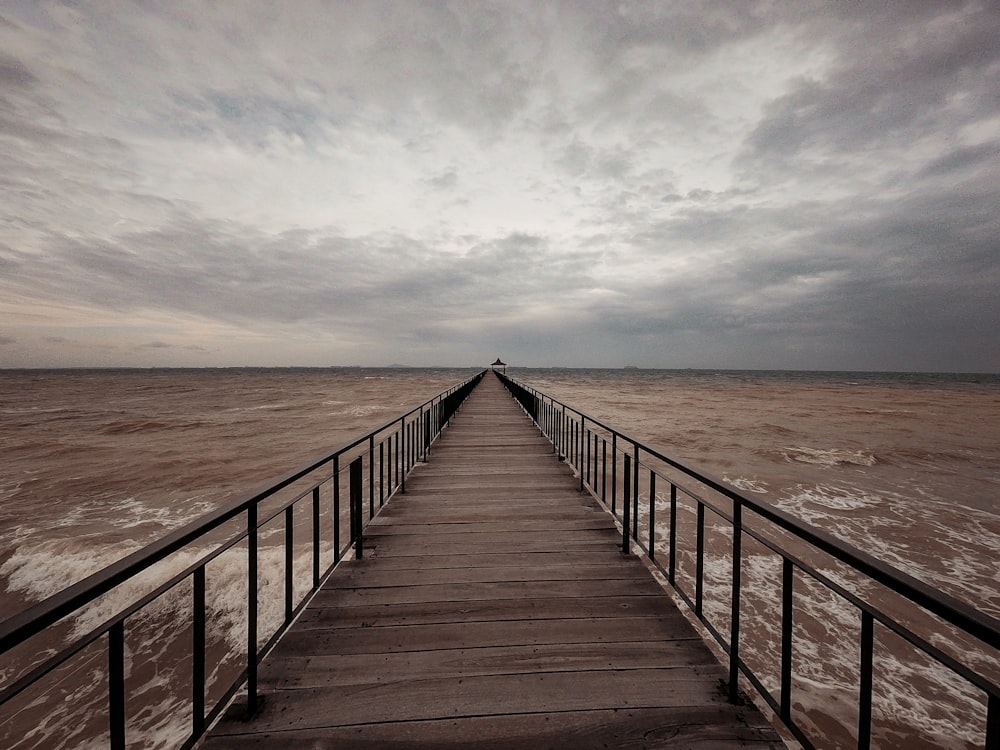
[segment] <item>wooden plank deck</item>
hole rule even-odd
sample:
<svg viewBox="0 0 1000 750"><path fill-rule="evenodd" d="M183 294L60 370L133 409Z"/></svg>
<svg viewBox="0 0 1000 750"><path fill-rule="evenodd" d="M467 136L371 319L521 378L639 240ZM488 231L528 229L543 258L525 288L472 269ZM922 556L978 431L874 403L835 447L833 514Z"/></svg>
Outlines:
<svg viewBox="0 0 1000 750"><path fill-rule="evenodd" d="M784 748L781 741L756 708L727 704L720 686L727 673L638 559L621 555L614 522L580 486L495 377L487 375L434 447L428 464L419 466L407 480L407 494L394 497L366 530L366 560L344 562L259 669L263 709L251 722L228 718L217 725L203 744L209 750L256 747L307 748L351 747L614 748Z"/></svg>

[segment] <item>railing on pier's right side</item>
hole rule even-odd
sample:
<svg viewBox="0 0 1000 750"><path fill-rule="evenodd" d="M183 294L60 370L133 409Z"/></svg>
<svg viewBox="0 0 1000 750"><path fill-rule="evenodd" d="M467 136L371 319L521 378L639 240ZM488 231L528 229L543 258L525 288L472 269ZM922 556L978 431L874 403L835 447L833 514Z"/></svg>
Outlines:
<svg viewBox="0 0 1000 750"><path fill-rule="evenodd" d="M187 650L188 674L175 676L189 688L190 731L179 747L191 748L242 688L246 691L246 712L252 716L258 709L257 666L352 546L356 557L362 556L364 527L393 493L405 492L406 476L416 463L427 458L433 442L484 374L485 370L348 443L275 480L246 497L210 513L12 617L0 623L0 655L16 654L29 665L18 672L9 668L0 690L0 710L8 719L19 710L30 710L42 699L34 694L56 670L93 671L95 659L79 664L90 647L103 648L107 743L113 750L124 750L127 744L129 690L127 676L149 658L156 673L168 672L165 640L171 637ZM245 647L242 654L232 653L209 617L211 577L205 571L228 554L245 555ZM92 611L104 594L120 592L123 598L133 597L131 586L143 592L101 624L69 642L35 646L35 639ZM284 612L277 622L265 622L260 592L268 570L283 569L283 601L272 608ZM310 584L295 580L296 542L305 538L307 551L299 554L312 567ZM135 642L144 627L155 654L136 653ZM152 626L150 610L166 610ZM80 722L92 720L91 710L83 707ZM218 586L240 588L242 583L223 580ZM54 738L54 744L68 745L70 737ZM158 564L174 566L165 576ZM189 624L177 625L174 621L190 616ZM80 700L78 690L66 700Z"/></svg>
<svg viewBox="0 0 1000 750"><path fill-rule="evenodd" d="M982 748L1000 750L1000 621L985 614L817 528L741 492L737 488L687 466L595 418L499 372L497 376L553 444L553 449L579 473L580 491L589 490L621 524L623 553L639 548L718 643L729 661L728 699L739 701L739 678L742 674L801 744L812 749L824 740L810 735L802 706L793 702L793 641L798 577L802 589L818 588L859 611L857 725L845 730L862 750L871 747L876 668L875 623L959 678L978 696ZM745 543L780 560L780 583L770 580L778 590L773 600L778 603L780 640L774 675L765 644L744 644L746 627L741 621L741 600L745 587ZM714 599L707 594L706 554L728 563L728 584ZM668 512L665 538L658 537L657 500ZM693 522L682 523L677 511L694 505ZM678 536L679 527L693 525L693 540ZM948 649L938 638L944 631L957 646Z"/></svg>

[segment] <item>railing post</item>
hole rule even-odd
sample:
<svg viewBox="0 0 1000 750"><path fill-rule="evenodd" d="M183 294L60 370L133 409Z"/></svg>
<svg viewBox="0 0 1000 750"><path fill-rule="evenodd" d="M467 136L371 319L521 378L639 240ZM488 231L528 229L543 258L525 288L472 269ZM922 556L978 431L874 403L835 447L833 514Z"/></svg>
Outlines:
<svg viewBox="0 0 1000 750"><path fill-rule="evenodd" d="M648 555L651 560L655 560L655 528L656 510L655 506L656 496L656 475L652 468L649 471L649 490L648 533L649 542L648 543Z"/></svg>
<svg viewBox="0 0 1000 750"><path fill-rule="evenodd" d="M677 486L671 482L670 489L669 533L669 552L668 579L671 585L675 585L676 571L676 528L677 506Z"/></svg>
<svg viewBox="0 0 1000 750"><path fill-rule="evenodd" d="M783 558L782 575L782 619L781 652L780 703L780 718L788 725L791 720L792 646L794 567L789 559Z"/></svg>
<svg viewBox="0 0 1000 750"><path fill-rule="evenodd" d="M580 481L579 490L582 492L585 488L585 464L584 457L583 442L586 438L585 423L585 417L581 416L579 435L580 456L579 465ZM587 444L589 448L589 440Z"/></svg>
<svg viewBox="0 0 1000 750"><path fill-rule="evenodd" d="M729 663L729 702L734 704L738 703L739 693L738 679L739 675L740 615L742 556L742 503L734 499L733 504L732 583L731 601L732 605L731 618Z"/></svg>
<svg viewBox="0 0 1000 750"><path fill-rule="evenodd" d="M290 504L285 510L285 589L284 593L285 615L285 623L291 623L293 607L294 589L293 576L294 554L294 515L293 508Z"/></svg>
<svg viewBox="0 0 1000 750"><path fill-rule="evenodd" d="M987 718L986 737L984 746L985 750L1000 750L1000 696L990 694L988 698Z"/></svg>
<svg viewBox="0 0 1000 750"><path fill-rule="evenodd" d="M632 538L638 538L638 530L639 484L639 470L640 466L639 457L639 445L633 442L633 470L632 477L633 487L632 500L633 504L632 515Z"/></svg>
<svg viewBox="0 0 1000 750"><path fill-rule="evenodd" d="M359 456L350 464L350 501L352 525L352 538L355 548L355 559L363 559L363 457Z"/></svg>
<svg viewBox="0 0 1000 750"><path fill-rule="evenodd" d="M858 745L858 750L869 750L871 739L873 664L874 620L870 612L862 611L862 618L860 653Z"/></svg>
<svg viewBox="0 0 1000 750"><path fill-rule="evenodd" d="M383 507L385 502L385 481L384 477L385 469L385 442L383 439L379 444L379 508Z"/></svg>
<svg viewBox="0 0 1000 750"><path fill-rule="evenodd" d="M697 501L696 557L696 581L695 612L697 616L702 617L703 591L704 567L704 538L705 508L701 501Z"/></svg>
<svg viewBox="0 0 1000 750"><path fill-rule="evenodd" d="M198 737L205 732L205 693L206 671L206 581L205 565L195 569L193 576L192 629L192 736Z"/></svg>
<svg viewBox="0 0 1000 750"><path fill-rule="evenodd" d="M397 478L400 482L401 494L406 494L406 460L407 450L406 437L407 437L405 417L400 420L399 439L402 445L397 448L397 456L398 460L397 471Z"/></svg>
<svg viewBox="0 0 1000 750"><path fill-rule="evenodd" d="M631 470L631 456L626 453L623 456L625 480L623 484L623 492L622 543L622 554L629 554L630 550L629 538L630 528L630 512L631 504L630 500Z"/></svg>
<svg viewBox="0 0 1000 750"><path fill-rule="evenodd" d="M248 583L247 592L247 717L255 716L258 707L257 684L257 639L258 593L257 577L258 559L257 510L256 503L251 503L247 509Z"/></svg>
<svg viewBox="0 0 1000 750"><path fill-rule="evenodd" d="M429 410L424 421L424 460L425 462L429 461L432 440L431 427L431 415Z"/></svg>
<svg viewBox="0 0 1000 750"><path fill-rule="evenodd" d="M114 750L126 750L126 708L124 622L120 621L112 625L108 633L108 686L110 747Z"/></svg>
<svg viewBox="0 0 1000 750"><path fill-rule="evenodd" d="M317 485L312 492L312 535L313 553L312 557L313 565L313 588L319 587L320 571L320 489Z"/></svg>
<svg viewBox="0 0 1000 750"><path fill-rule="evenodd" d="M607 476L607 442L606 438L602 437L601 480L601 498L602 502L606 502Z"/></svg>
<svg viewBox="0 0 1000 750"><path fill-rule="evenodd" d="M341 547L339 542L340 534L340 490L339 467L339 454L333 457L332 473L333 489L333 528L334 556L335 562L339 562L342 556Z"/></svg>
<svg viewBox="0 0 1000 750"><path fill-rule="evenodd" d="M613 516L616 511L617 489L617 433L612 433L612 448L611 452L612 456L611 489L612 494L611 499L611 511Z"/></svg>
<svg viewBox="0 0 1000 750"><path fill-rule="evenodd" d="M374 517L374 459L375 455L374 442L374 435L370 435L369 438L368 464L369 468L368 474L369 482L369 518Z"/></svg>

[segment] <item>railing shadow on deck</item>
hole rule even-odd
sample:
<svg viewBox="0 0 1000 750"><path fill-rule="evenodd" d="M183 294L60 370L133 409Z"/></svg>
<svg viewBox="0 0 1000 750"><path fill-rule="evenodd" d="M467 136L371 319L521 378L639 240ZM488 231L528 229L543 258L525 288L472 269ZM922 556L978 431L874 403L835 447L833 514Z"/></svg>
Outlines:
<svg viewBox="0 0 1000 750"><path fill-rule="evenodd" d="M1000 622L993 618L809 524L740 492L737 488L687 466L595 418L498 371L497 375L551 443L554 451L578 473L581 491L589 491L616 519L621 528L623 553L638 548L719 645L728 664L729 678L725 688L730 702L740 701L739 677L745 678L797 740L809 749L855 742L862 750L871 747L877 652L885 657L885 647L876 652L876 623L883 641L889 633L959 678L972 693L973 713L978 708L982 748L1000 750L1000 687L997 683ZM856 727L842 728L842 742L817 735L813 721L794 700L794 642L803 639L804 601L818 591L857 610L856 677ZM776 588L770 593L753 592L758 599L754 615L765 615L769 600L777 623L770 634L755 633L755 643L745 644L748 586ZM780 563L780 574L750 576L748 559L768 555ZM656 514L667 514L665 525ZM823 644L834 649L843 644Z"/></svg>
<svg viewBox="0 0 1000 750"><path fill-rule="evenodd" d="M94 645L105 644L107 743L113 749L126 748L127 707L126 670L143 657L125 644L131 620L138 629L152 604L187 589L190 620L182 629L191 670L185 679L190 688L190 734L180 747L191 748L241 691L246 690L245 712L252 716L258 708L257 671L259 663L353 546L355 557L363 555L363 528L395 492L405 492L407 473L430 453L432 443L487 371L483 371L344 445L271 482L246 497L206 515L53 596L0 623L0 655L17 653L30 664L0 688L0 706L6 711L20 696ZM208 567L233 549L245 557L245 648L242 654L232 654L212 626L218 609L210 607ZM98 626L58 647L32 648L33 639L90 611L106 596L140 581L145 592ZM283 601L278 619L261 617L263 602L259 600L262 551L283 564ZM309 586L296 585L295 527L309 529L311 580ZM172 561L182 569L158 579L156 565Z"/></svg>

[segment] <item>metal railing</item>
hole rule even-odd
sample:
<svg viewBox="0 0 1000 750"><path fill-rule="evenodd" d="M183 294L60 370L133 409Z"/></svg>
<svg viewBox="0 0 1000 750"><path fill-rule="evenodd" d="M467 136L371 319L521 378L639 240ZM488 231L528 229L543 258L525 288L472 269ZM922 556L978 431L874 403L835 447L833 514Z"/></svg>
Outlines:
<svg viewBox="0 0 1000 750"><path fill-rule="evenodd" d="M196 550L198 558L84 635L48 654L44 648L32 664L0 689L0 706L4 706L94 644L105 643L109 745L116 750L126 747L127 708L126 669L126 637L129 621L156 601L190 582L190 734L180 747L191 748L238 693L245 688L247 716L258 711L257 666L351 548L359 559L363 554L364 527L394 492L405 492L406 476L418 461L427 460L432 443L484 374L485 370L348 443L279 478L246 497L210 513L16 615L0 623L0 654L30 647L33 639L56 625L81 614L104 595L150 571L154 566L199 544L210 547L209 551ZM207 567L235 547L246 553L246 642L240 671L213 701L206 698L206 679L226 656L208 646ZM262 572L260 553L264 542L275 536L266 527L273 523L283 527L277 547L284 546L284 616L272 633L260 632L258 581ZM303 505L311 537L311 583L303 590L296 590L294 571L296 509ZM321 537L322 515L328 536ZM345 488L350 502L340 501ZM139 656L129 652L130 661Z"/></svg>
<svg viewBox="0 0 1000 750"><path fill-rule="evenodd" d="M803 746L816 747L793 703L793 641L798 577L801 588L819 587L857 610L859 617L857 676L857 725L851 733L862 750L871 747L876 623L966 682L983 699L982 746L988 750L1000 750L1000 687L995 680L1000 667L1000 621L985 614L817 528L767 504L747 496L733 486L684 465L595 418L514 379L497 373L510 392L553 444L553 450L579 473L580 491L589 490L620 522L623 553L638 547L700 621L728 659L727 699L734 703L741 701L739 679L742 674ZM780 583L775 581L780 618L777 675L768 673L769 658L745 649L742 642L741 599L744 593L744 542L780 559ZM728 590L717 591L716 618L708 612L706 561L710 529L715 549L729 565ZM693 507L693 540L680 538L678 510ZM964 649L980 649L984 655L978 669L971 666ZM946 632L962 644L948 651L937 637ZM668 514L665 535L656 514L658 503ZM982 663L994 665L993 674L983 674ZM680 574L686 562L686 581Z"/></svg>

